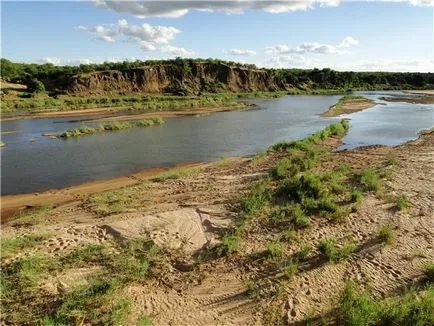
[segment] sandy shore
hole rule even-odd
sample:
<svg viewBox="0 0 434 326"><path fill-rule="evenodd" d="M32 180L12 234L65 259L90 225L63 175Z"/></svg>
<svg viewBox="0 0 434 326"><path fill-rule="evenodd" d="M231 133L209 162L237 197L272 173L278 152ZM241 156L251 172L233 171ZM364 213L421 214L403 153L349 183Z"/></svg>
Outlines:
<svg viewBox="0 0 434 326"><path fill-rule="evenodd" d="M106 263L119 258L114 250L107 256L92 254L101 247L111 248L128 240L148 238L163 250L152 263L152 273L114 289L116 295L112 300L127 300L129 309L123 324L134 325L141 314L148 316L154 325L266 325L270 314L275 311L282 324L306 324L306 318L322 318L330 312L332 300L336 299L346 280L351 279L370 289L377 298L393 296L416 282L423 280L423 266L434 260L433 241L434 177L432 172L434 148L434 131L424 132L419 139L397 147L375 146L338 152L333 151L342 141L334 136L322 141L323 155L313 169L314 173L336 172L341 169L356 174L367 169L383 171L383 196L371 191L363 191L363 199L358 210L348 212L345 221L339 222L315 215L309 217L310 227L297 230L290 234L288 225L270 225L269 210L253 216L243 231L237 251L221 257L215 256L213 246L239 222L240 197L248 193L257 180L265 180L278 161L292 153L274 152L262 157L229 159L209 164L191 165L198 168L196 173L156 182L142 182L162 170L78 186L37 195L9 196L8 207L25 205L38 198L62 200L69 195L69 203L52 210L9 221L2 226L2 241L16 237L35 241L17 252L10 249L2 259L2 268L18 260L40 255L53 261L53 270L46 271L31 291L5 302L2 318L22 325L35 310L35 304L61 303L65 295L78 288L81 294L97 277L112 277L118 270L107 267ZM335 238L340 244L351 240L356 250L345 260L335 264L325 259L315 247L325 236ZM297 255L302 245L310 247L307 258L298 262L297 269L290 279L285 278L281 265ZM378 229L388 225L396 236L392 246L378 241ZM283 251L281 261L270 257L270 244L279 244ZM407 208L399 212L395 207L396 199L402 195L408 198ZM84 260L59 266L56 262L63 257L78 257ZM88 194L113 189L93 200ZM42 294L32 296L31 308L23 304L33 292ZM128 268L130 260L123 260L116 267ZM26 313L17 314L19 308Z"/></svg>
<svg viewBox="0 0 434 326"><path fill-rule="evenodd" d="M50 204L51 205L58 206L76 201L93 194L105 191L133 185L155 177L162 173L187 168L192 168L206 165L208 163L186 163L167 168L159 168L145 169L136 173L126 176L122 176L114 178L101 180L92 181L77 185L61 189L54 189L38 193L10 195L1 196L1 223L5 223L21 209Z"/></svg>
<svg viewBox="0 0 434 326"><path fill-rule="evenodd" d="M55 118L81 116L100 115L107 114L108 116L100 119L90 120L91 121L116 120L125 120L140 119L144 117L153 117L157 116L164 117L172 117L193 115L210 113L228 111L236 109L241 109L244 107L238 107L234 108L229 106L230 107L203 107L195 109L189 109L161 111L156 111L126 115L121 115L116 111L127 110L129 109L126 107L118 107L100 108L76 110L55 111L34 113L13 115L11 116L5 116L1 117L0 121L9 121L25 119L32 119ZM90 121L84 119L82 121ZM141 112L138 109L137 112Z"/></svg>
<svg viewBox="0 0 434 326"><path fill-rule="evenodd" d="M405 90L402 92L408 93L417 94L434 95L434 90Z"/></svg>
<svg viewBox="0 0 434 326"><path fill-rule="evenodd" d="M376 105L375 101L365 98L359 98L355 99L346 99L342 102L339 102L329 108L329 110L321 114L321 116L328 117L334 117L338 116L342 114L349 114L363 110L368 109Z"/></svg>

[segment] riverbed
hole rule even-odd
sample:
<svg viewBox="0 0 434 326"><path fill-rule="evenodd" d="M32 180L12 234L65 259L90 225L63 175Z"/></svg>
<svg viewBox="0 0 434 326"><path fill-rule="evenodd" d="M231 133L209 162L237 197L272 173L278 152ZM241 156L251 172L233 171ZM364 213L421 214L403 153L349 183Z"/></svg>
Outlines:
<svg viewBox="0 0 434 326"><path fill-rule="evenodd" d="M64 140L41 136L45 133L56 133L82 125L82 122L70 122L69 117L6 121L1 122L2 131L17 131L2 135L2 140L6 145L1 150L1 169L2 195L39 192L55 188L61 188L80 183L126 175L148 168L163 167L190 162L214 161L222 157L250 155L265 149L270 145L279 141L300 139L344 117L351 119L351 128L343 140L343 145L338 149L345 149L369 145L397 145L417 137L419 131L434 126L434 110L432 105L416 104L401 102L388 102L379 98L386 96L403 96L402 92L362 92L361 94L376 101L378 105L366 110L334 118L321 117L320 114L338 101L341 96L337 95L287 96L275 99L249 100L256 105L255 109L213 113L209 116L168 118L163 126L144 128L137 128ZM86 117L87 119L100 116Z"/></svg>

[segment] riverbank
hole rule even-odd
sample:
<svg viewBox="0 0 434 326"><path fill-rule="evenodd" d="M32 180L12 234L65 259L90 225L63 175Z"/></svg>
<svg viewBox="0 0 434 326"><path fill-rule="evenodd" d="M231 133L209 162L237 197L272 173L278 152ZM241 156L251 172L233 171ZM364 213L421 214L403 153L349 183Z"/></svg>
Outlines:
<svg viewBox="0 0 434 326"><path fill-rule="evenodd" d="M144 320L152 320L152 325L183 324L209 325L234 323L247 324L306 323L310 320L324 319L337 323L333 308L341 309L343 319L345 310L336 301L347 279L351 279L360 287L369 289L376 299L399 296L412 284L427 284L424 269L434 258L432 246L434 179L430 168L433 164L434 131L425 132L419 139L397 147L375 146L339 152L333 151L340 143L346 127L336 125L305 140L273 146L266 153L247 158L224 159L214 163L181 168L176 172L148 175L139 179L126 177L100 185L76 187L68 204L52 208L47 205L22 211L19 216L2 226L2 266L4 282L2 321L19 324L32 320L97 323L101 320L133 325ZM67 190L57 190L57 198L66 197ZM302 186L304 199L294 196ZM47 309L53 301L57 303L55 310ZM301 173L305 178L293 177L293 173ZM425 293L417 289L419 301ZM31 305L21 304L30 297ZM104 192L87 192L94 188Z"/></svg>
<svg viewBox="0 0 434 326"><path fill-rule="evenodd" d="M342 114L349 114L370 108L376 105L375 101L366 98L362 96L358 96L348 95L350 96L345 96L341 98L338 102L329 108L329 110L321 114L321 116L328 117L334 117L338 116Z"/></svg>

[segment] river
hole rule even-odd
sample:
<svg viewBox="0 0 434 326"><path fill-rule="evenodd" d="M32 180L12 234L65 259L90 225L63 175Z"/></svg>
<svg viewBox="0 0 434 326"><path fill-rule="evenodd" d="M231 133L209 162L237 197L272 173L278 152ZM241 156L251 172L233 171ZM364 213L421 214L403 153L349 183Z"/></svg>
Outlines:
<svg viewBox="0 0 434 326"><path fill-rule="evenodd" d="M131 129L70 139L53 139L40 135L45 132L57 132L80 126L79 122L67 122L72 118L58 118L5 121L1 123L2 131L19 131L15 133L2 135L2 141L7 145L1 149L1 169L2 195L37 192L55 188L60 188L89 181L130 174L146 168L170 166L186 162L213 161L222 157L254 154L281 140L294 140L302 138L342 118L327 118L318 116L339 100L340 96L332 95L293 96L274 99L250 100L257 105L256 109L214 113L208 116L169 118L163 126ZM401 96L401 92L361 92L365 96L373 99L380 104L372 108L345 116L351 120L351 128L343 140L342 149L375 144L396 145L415 138L421 129L433 127L434 121L434 110L432 105L413 104L401 102L387 102L379 98L383 96Z"/></svg>

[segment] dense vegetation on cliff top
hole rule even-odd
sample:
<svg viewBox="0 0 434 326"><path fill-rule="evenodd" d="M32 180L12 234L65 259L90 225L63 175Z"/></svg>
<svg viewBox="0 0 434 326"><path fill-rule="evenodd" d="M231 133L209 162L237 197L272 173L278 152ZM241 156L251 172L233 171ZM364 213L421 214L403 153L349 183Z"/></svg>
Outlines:
<svg viewBox="0 0 434 326"><path fill-rule="evenodd" d="M302 90L308 89L409 89L413 88L426 89L434 87L434 73L407 73L385 72L356 72L348 71L344 72L336 71L327 68L321 69L264 69L277 84L283 88L288 87L298 88ZM251 70L257 70L256 65L224 61L217 59L183 59L142 61L106 62L102 64L82 64L78 66L56 66L52 64L37 64L15 63L1 58L1 75L2 79L14 82L26 83L35 79L42 81L47 89L52 88L53 83L75 75L99 71L116 70L126 70L148 66L169 65L175 65L181 74L185 76L189 75L192 67L198 64L219 64Z"/></svg>

